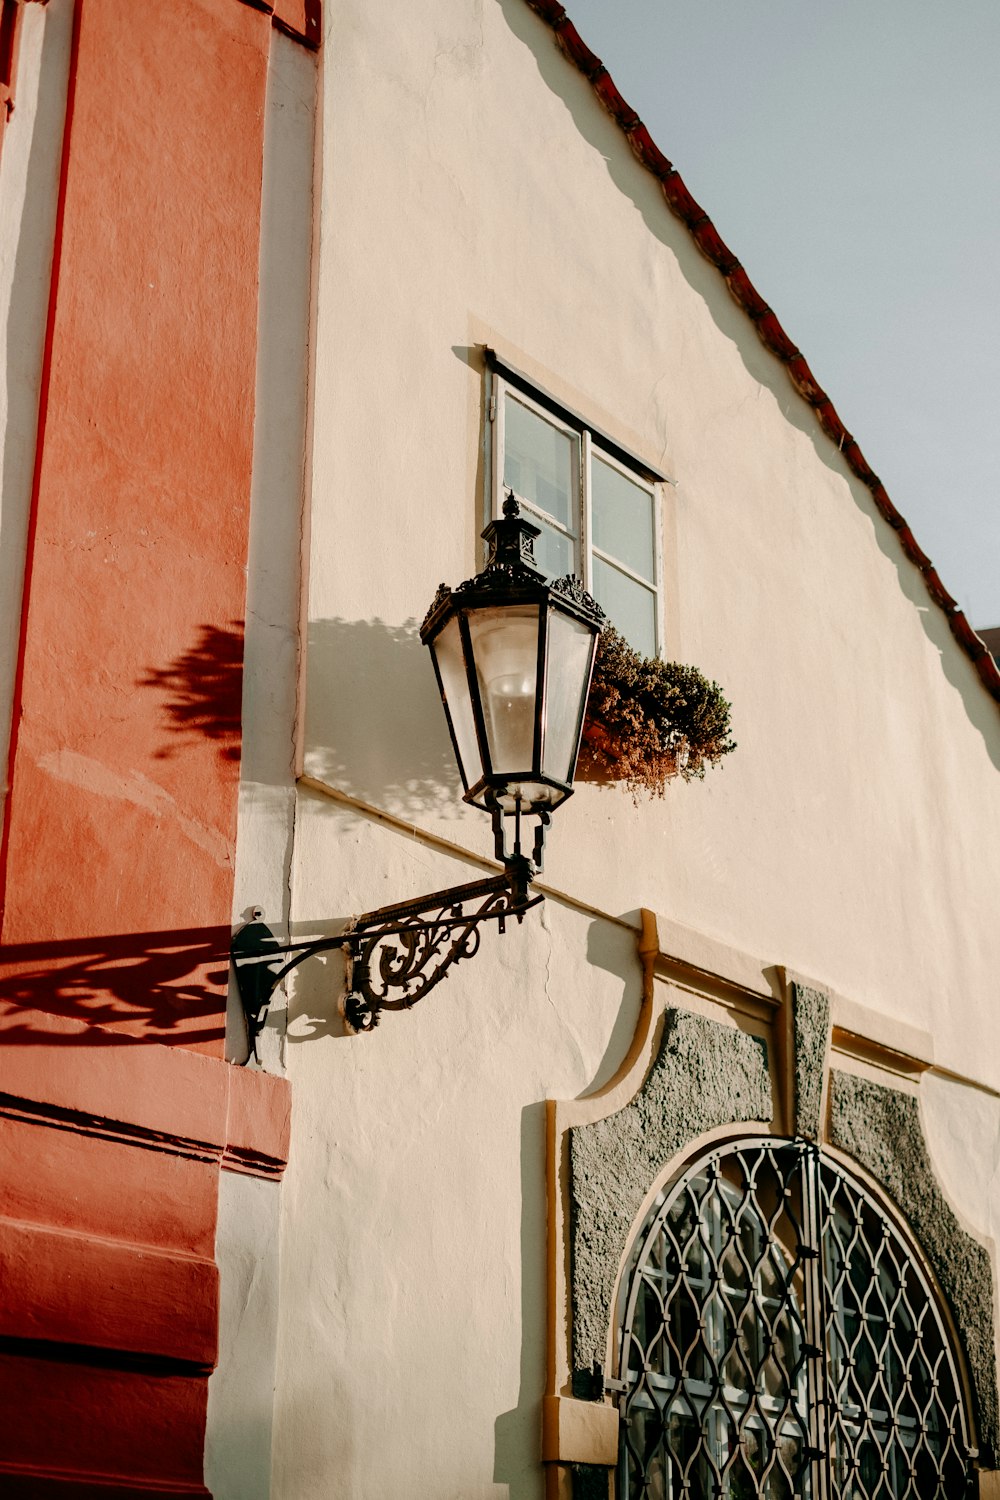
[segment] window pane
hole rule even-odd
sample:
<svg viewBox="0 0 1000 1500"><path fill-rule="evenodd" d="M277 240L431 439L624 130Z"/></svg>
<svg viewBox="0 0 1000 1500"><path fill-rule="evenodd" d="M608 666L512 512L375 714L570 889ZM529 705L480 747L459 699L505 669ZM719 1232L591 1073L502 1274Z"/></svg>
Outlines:
<svg viewBox="0 0 1000 1500"><path fill-rule="evenodd" d="M593 563L594 594L615 627L636 650L648 656L654 655L657 647L655 593L632 580L596 556Z"/></svg>
<svg viewBox="0 0 1000 1500"><path fill-rule="evenodd" d="M541 535L535 540L534 553L536 562L547 573L553 577L561 577L575 571L574 562L574 545L570 538L546 523L540 515L526 511L521 513L541 528Z"/></svg>
<svg viewBox="0 0 1000 1500"><path fill-rule="evenodd" d="M653 496L649 491L634 483L595 455L592 463L591 492L593 537L594 546L607 552L650 581L654 582L654 525Z"/></svg>
<svg viewBox="0 0 1000 1500"><path fill-rule="evenodd" d="M573 447L577 441L508 395L505 401L505 422L504 485L552 516L570 531L576 532L575 507L573 501Z"/></svg>

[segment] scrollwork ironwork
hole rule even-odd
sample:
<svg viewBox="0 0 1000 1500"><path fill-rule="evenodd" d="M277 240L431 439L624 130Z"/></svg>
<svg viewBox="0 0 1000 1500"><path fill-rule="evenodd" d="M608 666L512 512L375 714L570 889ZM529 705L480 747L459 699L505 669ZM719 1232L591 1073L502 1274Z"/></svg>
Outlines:
<svg viewBox="0 0 1000 1500"><path fill-rule="evenodd" d="M605 612L576 576L571 574L551 580L550 589L580 607L589 611L602 623L607 619Z"/></svg>
<svg viewBox="0 0 1000 1500"><path fill-rule="evenodd" d="M377 1025L380 1011L409 1009L431 991L456 963L473 956L479 948L481 923L496 919L502 932L506 917L522 918L525 911L543 898L520 902L507 886L489 892L474 912L465 912L461 903L448 902L424 921L415 916L403 922L385 922L367 929L356 923L348 933L346 946L349 959L348 991L343 1006L346 1022L356 1031L370 1030Z"/></svg>
<svg viewBox="0 0 1000 1500"><path fill-rule="evenodd" d="M338 935L282 946L260 921L236 934L231 952L246 1019L251 1056L256 1057L256 1042L273 990L294 968L311 956L338 949L346 949L348 980L343 1006L344 1018L354 1031L370 1031L377 1024L380 1011L408 1009L425 996L457 962L472 956L479 948L481 924L494 920L502 933L508 917L520 922L525 913L544 899L541 895L529 896L528 887L537 867L518 851L505 859L505 873L361 915ZM536 853L540 855L541 838L536 838Z"/></svg>
<svg viewBox="0 0 1000 1500"><path fill-rule="evenodd" d="M451 597L452 590L445 582L441 582L438 587L433 599L426 612L424 619L420 628L422 632L426 630L428 623L437 612Z"/></svg>

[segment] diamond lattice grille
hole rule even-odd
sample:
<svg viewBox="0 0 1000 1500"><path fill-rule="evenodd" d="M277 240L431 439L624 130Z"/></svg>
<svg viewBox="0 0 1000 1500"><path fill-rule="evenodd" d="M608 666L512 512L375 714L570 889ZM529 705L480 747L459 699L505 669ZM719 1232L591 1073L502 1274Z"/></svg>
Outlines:
<svg viewBox="0 0 1000 1500"><path fill-rule="evenodd" d="M927 1282L900 1235L864 1190L809 1143L762 1139L713 1150L663 1193L647 1217L623 1281L619 1370L623 1428L617 1500L962 1500L969 1492L970 1461L967 1432L954 1364Z"/></svg>

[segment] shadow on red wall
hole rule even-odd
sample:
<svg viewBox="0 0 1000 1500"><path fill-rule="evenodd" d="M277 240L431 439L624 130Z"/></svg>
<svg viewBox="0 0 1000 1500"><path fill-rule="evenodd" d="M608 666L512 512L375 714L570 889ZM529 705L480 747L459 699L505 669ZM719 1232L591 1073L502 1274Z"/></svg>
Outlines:
<svg viewBox="0 0 1000 1500"><path fill-rule="evenodd" d="M38 1011L106 1028L87 1039L77 1037L74 1044L108 1045L116 1036L219 1052L224 1040L230 928L220 925L75 937L31 923L16 936L36 938L0 946L0 1001L25 1009L25 1017L4 1028L5 1043L30 1043L37 1034L29 1012ZM208 741L235 786L240 758L244 628L236 621L225 627L202 624L192 645L163 667L150 667L135 685L163 696L164 741L154 753L156 761L184 756ZM156 860L165 858L168 845L159 834L165 813L153 806L148 838L125 840L109 861L94 864L91 893L96 910L103 905L101 892L131 881L134 890L162 891L163 882L156 877ZM142 897L132 915L142 924ZM155 785L155 774L142 779Z"/></svg>
<svg viewBox="0 0 1000 1500"><path fill-rule="evenodd" d="M182 751L184 741L210 739L222 760L239 762L241 750L242 691L244 639L242 623L232 621L228 628L202 624L196 644L162 668L151 668L137 685L156 689L165 695L165 716L167 725L179 738L158 751L159 758L168 758Z"/></svg>
<svg viewBox="0 0 1000 1500"><path fill-rule="evenodd" d="M225 987L228 976L230 930L226 927L205 927L10 945L1 950L5 972L0 980L0 1002L83 1022L103 1029L65 1039L73 1045L105 1045L139 1039L163 1044L180 1043L189 1047L216 1046L225 1036ZM41 1038L27 1013L23 1021L6 1023L3 1042L28 1044ZM43 1039L51 1046L54 1038L46 1032Z"/></svg>

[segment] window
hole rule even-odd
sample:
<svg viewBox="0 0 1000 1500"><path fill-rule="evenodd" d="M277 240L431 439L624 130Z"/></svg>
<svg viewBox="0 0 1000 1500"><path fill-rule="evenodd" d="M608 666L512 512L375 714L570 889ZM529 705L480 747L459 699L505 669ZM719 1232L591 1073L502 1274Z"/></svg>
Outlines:
<svg viewBox="0 0 1000 1500"><path fill-rule="evenodd" d="M806 1142L761 1139L714 1149L660 1196L640 1231L622 1282L618 1380L623 1421L617 1500L792 1500L959 1500L972 1493L968 1433L955 1362L929 1286L910 1249L871 1196L839 1166Z"/></svg>
<svg viewBox="0 0 1000 1500"><path fill-rule="evenodd" d="M599 602L614 625L636 649L649 656L660 652L663 642L659 483L651 472L563 410L526 391L503 375L493 374L490 411L494 427L493 514L499 516L505 491L513 489L526 515L542 529L535 552L541 566L556 577L574 572Z"/></svg>

